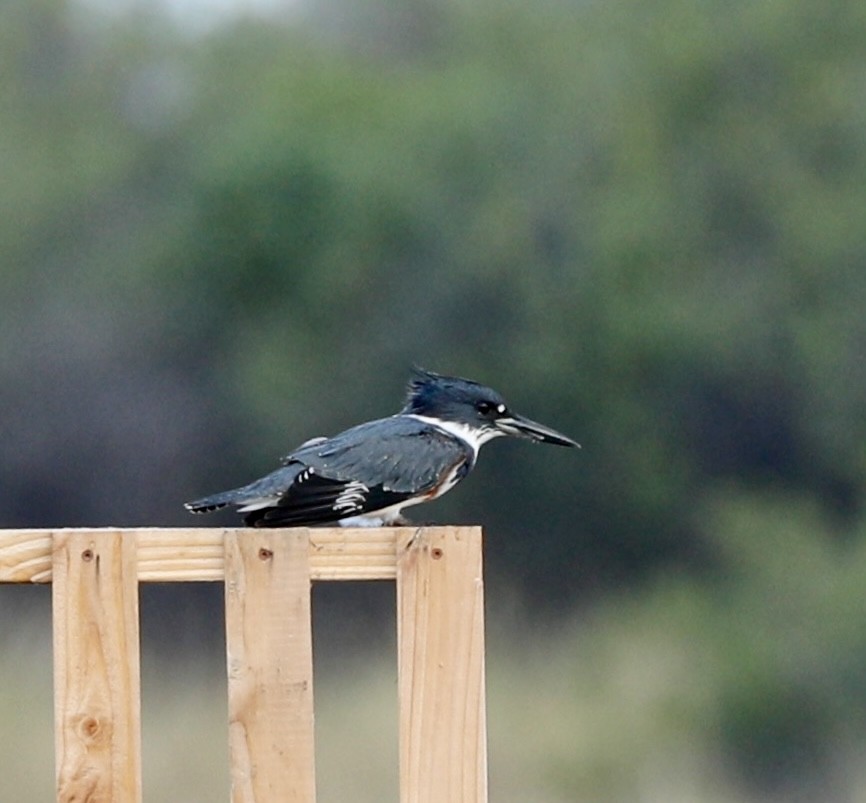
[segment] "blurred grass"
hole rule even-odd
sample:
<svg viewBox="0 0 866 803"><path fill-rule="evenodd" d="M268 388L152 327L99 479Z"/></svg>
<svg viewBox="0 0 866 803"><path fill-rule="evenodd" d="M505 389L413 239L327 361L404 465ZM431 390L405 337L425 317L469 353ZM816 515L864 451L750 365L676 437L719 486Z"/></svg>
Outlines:
<svg viewBox="0 0 866 803"><path fill-rule="evenodd" d="M3 617L0 647L0 753L2 757L0 777L0 800L19 800L23 803L42 803L53 799L54 781L53 701L51 642L51 624L46 616L21 617L14 623Z"/></svg>

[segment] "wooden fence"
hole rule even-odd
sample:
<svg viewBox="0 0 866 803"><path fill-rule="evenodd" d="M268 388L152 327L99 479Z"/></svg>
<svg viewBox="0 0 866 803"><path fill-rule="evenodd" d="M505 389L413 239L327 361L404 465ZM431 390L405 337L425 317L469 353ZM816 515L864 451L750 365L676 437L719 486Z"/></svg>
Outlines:
<svg viewBox="0 0 866 803"><path fill-rule="evenodd" d="M137 803L142 799L141 764L138 582L224 581L225 587L229 750L232 803L305 803L315 800L313 685L310 604L311 581L396 580L397 587L400 803L483 803L487 797L483 598L481 532L476 526L372 529L240 529L188 528L0 530L0 583L52 582L54 663L56 788L58 802Z"/></svg>

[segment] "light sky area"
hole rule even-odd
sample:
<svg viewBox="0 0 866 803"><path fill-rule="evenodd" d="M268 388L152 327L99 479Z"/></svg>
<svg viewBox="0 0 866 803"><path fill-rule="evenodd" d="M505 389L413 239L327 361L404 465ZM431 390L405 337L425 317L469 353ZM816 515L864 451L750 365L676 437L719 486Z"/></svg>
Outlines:
<svg viewBox="0 0 866 803"><path fill-rule="evenodd" d="M143 10L161 9L180 25L193 31L205 31L239 16L249 15L271 17L280 17L300 7L302 0L155 0L77 0L78 6L85 11L95 12L108 16L125 14L139 7Z"/></svg>

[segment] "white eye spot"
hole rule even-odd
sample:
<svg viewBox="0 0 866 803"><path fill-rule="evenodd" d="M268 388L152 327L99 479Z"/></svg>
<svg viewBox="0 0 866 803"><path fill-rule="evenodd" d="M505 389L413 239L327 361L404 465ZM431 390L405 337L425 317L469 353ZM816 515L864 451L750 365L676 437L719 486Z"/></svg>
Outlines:
<svg viewBox="0 0 866 803"><path fill-rule="evenodd" d="M507 408L505 404L500 403L497 407L497 411L500 415L505 413Z"/></svg>

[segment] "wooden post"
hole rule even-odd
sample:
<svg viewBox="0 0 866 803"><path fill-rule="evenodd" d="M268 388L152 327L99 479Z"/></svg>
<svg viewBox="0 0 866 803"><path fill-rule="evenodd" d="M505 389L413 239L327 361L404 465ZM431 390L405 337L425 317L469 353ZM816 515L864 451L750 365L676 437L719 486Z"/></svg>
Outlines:
<svg viewBox="0 0 866 803"><path fill-rule="evenodd" d="M487 799L486 730L481 529L474 526L403 531L397 543L398 664L400 721L400 775L401 803L442 803L449 800L464 803L484 803Z"/></svg>
<svg viewBox="0 0 866 803"><path fill-rule="evenodd" d="M57 800L69 803L140 803L141 795L140 683L137 574L135 537L125 537L119 532L56 532L53 539L53 617L55 685L55 733Z"/></svg>
<svg viewBox="0 0 866 803"><path fill-rule="evenodd" d="M315 796L313 686L310 597L309 535L307 529L228 531L225 543L226 620L232 803L313 803Z"/></svg>

